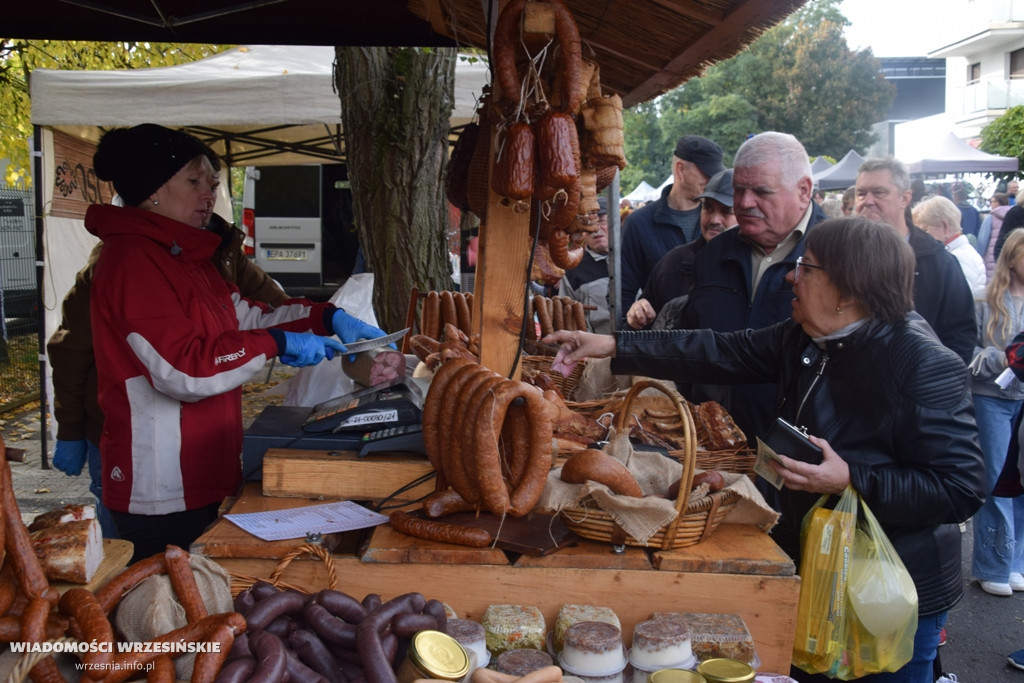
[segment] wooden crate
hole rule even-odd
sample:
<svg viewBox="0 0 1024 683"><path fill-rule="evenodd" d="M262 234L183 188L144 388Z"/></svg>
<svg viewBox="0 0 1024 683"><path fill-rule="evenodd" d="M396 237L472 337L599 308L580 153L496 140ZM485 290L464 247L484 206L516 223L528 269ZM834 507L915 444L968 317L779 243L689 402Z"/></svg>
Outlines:
<svg viewBox="0 0 1024 683"><path fill-rule="evenodd" d="M426 457L416 455L377 453L361 459L355 451L312 451L293 449L269 449L263 457L263 495L270 497L334 498L378 502L390 497L393 502L406 502L418 499L434 490L434 479L425 477L434 471ZM405 492L399 490L420 478L426 479Z"/></svg>
<svg viewBox="0 0 1024 683"><path fill-rule="evenodd" d="M396 536L389 527L377 527L369 543L372 562L359 554L335 552L332 558L339 582L338 589L361 598L372 591L387 599L413 590L448 603L461 617L479 620L488 604L511 603L538 606L551 626L562 604L577 603L609 606L616 612L628 640L635 625L659 610L740 614L753 636L763 672L787 673L790 665L800 582L791 560L761 531L750 526L722 524L705 544L655 554L656 568L639 557L644 550L631 548L626 555L614 555L607 544L582 543L578 550L503 562L491 550L459 547ZM304 543L304 539L264 543L222 518L191 547L192 552L209 556L233 573L268 578L285 552ZM327 573L323 561L306 559L291 562L282 580L312 592L327 587ZM247 488L231 511L247 512L305 505L305 500L261 497L258 488Z"/></svg>

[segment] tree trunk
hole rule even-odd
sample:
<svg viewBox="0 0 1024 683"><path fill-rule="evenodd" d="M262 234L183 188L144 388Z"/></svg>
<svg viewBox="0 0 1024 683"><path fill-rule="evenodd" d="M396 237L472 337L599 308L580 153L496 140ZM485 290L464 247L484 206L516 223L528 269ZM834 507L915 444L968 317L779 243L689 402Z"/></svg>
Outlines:
<svg viewBox="0 0 1024 683"><path fill-rule="evenodd" d="M402 328L413 286L422 291L452 289L452 275L445 237L449 219L443 181L447 165L449 117L452 112L456 50L391 47L337 47L336 83L340 94L346 155L353 198L355 221L368 270L374 273L374 307L381 327L391 332Z"/></svg>

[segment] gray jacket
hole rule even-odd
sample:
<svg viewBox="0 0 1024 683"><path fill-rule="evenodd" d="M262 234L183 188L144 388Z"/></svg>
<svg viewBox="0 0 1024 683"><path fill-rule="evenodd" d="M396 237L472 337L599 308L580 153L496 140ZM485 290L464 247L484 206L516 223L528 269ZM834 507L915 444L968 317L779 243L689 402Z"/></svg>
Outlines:
<svg viewBox="0 0 1024 683"><path fill-rule="evenodd" d="M1008 334L993 340L986 331L991 312L990 306L986 300L984 288L977 288L975 292L975 307L978 332L972 360L969 366L972 382L972 394L1010 400L1024 400L1024 384L1014 375L1005 389L996 384L995 380L1007 367L1005 348L1010 344L1015 334L1024 329L1024 315L1014 304L1009 292L1004 293L1004 303L1011 316L1011 324Z"/></svg>

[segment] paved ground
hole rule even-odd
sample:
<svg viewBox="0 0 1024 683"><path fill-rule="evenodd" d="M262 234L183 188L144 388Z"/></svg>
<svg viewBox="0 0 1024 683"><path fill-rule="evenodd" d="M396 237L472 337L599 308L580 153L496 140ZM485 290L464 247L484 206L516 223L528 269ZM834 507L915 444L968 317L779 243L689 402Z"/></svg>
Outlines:
<svg viewBox="0 0 1024 683"><path fill-rule="evenodd" d="M1005 598L991 596L981 590L976 582L970 579L970 562L972 543L972 527L968 522L967 533L962 535L964 561L965 597L951 612L948 627L948 644L939 650L944 671L954 673L960 683L1024 683L1024 672L1006 665L1006 654L1024 646L1024 592ZM28 455L23 463L11 462L11 469L16 494L24 519L31 520L35 514L72 502L91 502L87 476L69 477L54 469L42 470L40 463L40 425L38 403L15 412L0 415L0 433L9 447L26 449ZM277 364L263 379L270 378L268 383L253 383L245 388L245 422L250 423L266 405L279 402L281 397L264 394L295 371ZM48 446L52 454L52 440Z"/></svg>

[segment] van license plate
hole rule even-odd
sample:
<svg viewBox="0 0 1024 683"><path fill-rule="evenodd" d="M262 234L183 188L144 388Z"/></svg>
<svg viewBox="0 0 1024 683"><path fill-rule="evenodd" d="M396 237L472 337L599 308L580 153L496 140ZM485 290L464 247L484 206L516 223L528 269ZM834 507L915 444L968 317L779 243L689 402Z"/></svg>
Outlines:
<svg viewBox="0 0 1024 683"><path fill-rule="evenodd" d="M308 260L308 251L304 249L266 249L266 260L292 260L296 261L303 260Z"/></svg>

